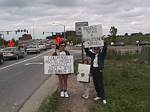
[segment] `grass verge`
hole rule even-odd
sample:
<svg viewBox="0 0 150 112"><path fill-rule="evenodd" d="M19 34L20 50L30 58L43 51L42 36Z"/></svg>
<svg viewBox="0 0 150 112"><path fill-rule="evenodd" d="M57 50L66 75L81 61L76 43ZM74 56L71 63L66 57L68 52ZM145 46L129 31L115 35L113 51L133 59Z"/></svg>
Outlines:
<svg viewBox="0 0 150 112"><path fill-rule="evenodd" d="M51 96L50 96L44 100L40 107L38 112L58 112L59 103L59 99L57 94L55 93Z"/></svg>
<svg viewBox="0 0 150 112"><path fill-rule="evenodd" d="M150 74L149 69L150 71L150 66L145 64L135 63L132 60L137 57L133 57L131 55L124 58L123 56L119 57L119 60L115 58L110 59L110 58L106 60L104 74L105 88L105 92L107 97L107 101L108 101L107 105L102 105L97 103L93 104L89 107L89 112L150 112L150 107L149 109L150 103Z"/></svg>

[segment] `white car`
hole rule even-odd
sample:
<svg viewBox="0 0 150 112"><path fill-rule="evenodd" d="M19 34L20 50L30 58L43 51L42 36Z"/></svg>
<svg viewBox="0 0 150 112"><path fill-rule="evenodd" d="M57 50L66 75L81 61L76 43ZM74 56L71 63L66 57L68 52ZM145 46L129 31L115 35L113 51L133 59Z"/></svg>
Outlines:
<svg viewBox="0 0 150 112"><path fill-rule="evenodd" d="M45 44L39 44L40 51L41 50L46 50L47 48Z"/></svg>
<svg viewBox="0 0 150 112"><path fill-rule="evenodd" d="M40 53L40 49L38 45L30 45L26 47L28 48L26 50L27 54L32 53Z"/></svg>

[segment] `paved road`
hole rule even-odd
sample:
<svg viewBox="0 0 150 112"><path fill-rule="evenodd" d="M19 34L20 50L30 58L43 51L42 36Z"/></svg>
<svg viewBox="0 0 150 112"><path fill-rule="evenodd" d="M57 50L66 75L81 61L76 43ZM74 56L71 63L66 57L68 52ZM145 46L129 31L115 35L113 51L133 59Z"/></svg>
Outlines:
<svg viewBox="0 0 150 112"><path fill-rule="evenodd" d="M5 65L0 66L0 112L16 112L24 102L43 82L44 81L45 81L48 76L44 75L43 74L43 66L42 64L30 65L25 65L25 64L30 62L31 63L33 62L40 63L38 62L43 63L43 55L46 54L48 53L46 52L53 52L51 51L47 51L45 52L40 54L35 56L36 55L30 55L23 59L19 60L16 61L16 60L7 61L3 64Z"/></svg>
<svg viewBox="0 0 150 112"><path fill-rule="evenodd" d="M43 75L44 71L43 64L43 56L49 54L50 54L54 51L53 50L49 50L41 53L37 55L36 54L30 55L23 59L17 60L6 61L3 65L0 66L0 112L16 112L23 104L32 94L36 89L40 87L40 85L50 76L46 75ZM78 53L78 51L71 51L71 53Z"/></svg>

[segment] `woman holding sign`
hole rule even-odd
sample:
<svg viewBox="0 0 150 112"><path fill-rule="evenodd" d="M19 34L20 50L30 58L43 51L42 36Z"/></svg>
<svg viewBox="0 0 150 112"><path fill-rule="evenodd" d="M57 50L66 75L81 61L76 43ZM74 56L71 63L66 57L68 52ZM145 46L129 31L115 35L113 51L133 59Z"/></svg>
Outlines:
<svg viewBox="0 0 150 112"><path fill-rule="evenodd" d="M94 47L94 52L92 52L88 49L90 48L85 48L86 55L90 57L91 59L91 70L93 78L93 80L96 92L97 92L97 97L93 99L96 101L97 100L102 100L102 103L105 104L107 103L106 100L104 92L103 76L104 62L104 61L106 54L107 46L105 42L104 45L104 46L100 48L101 47Z"/></svg>
<svg viewBox="0 0 150 112"><path fill-rule="evenodd" d="M59 81L60 93L60 97L64 97L68 98L69 96L68 92L67 91L67 86L68 74L55 74L58 75ZM70 55L69 51L65 50L66 44L64 41L61 41L58 45L58 50L56 50L53 54L53 56L68 55Z"/></svg>

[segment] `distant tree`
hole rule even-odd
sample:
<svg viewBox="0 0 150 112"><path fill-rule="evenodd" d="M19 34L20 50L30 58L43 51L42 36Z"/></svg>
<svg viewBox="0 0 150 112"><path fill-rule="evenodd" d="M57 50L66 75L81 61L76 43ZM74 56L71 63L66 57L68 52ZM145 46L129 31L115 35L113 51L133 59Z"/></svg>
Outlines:
<svg viewBox="0 0 150 112"><path fill-rule="evenodd" d="M5 45L5 41L6 42L4 38L3 39L2 34L0 34L0 46Z"/></svg>
<svg viewBox="0 0 150 112"><path fill-rule="evenodd" d="M125 36L129 36L128 33L125 33L124 37Z"/></svg>
<svg viewBox="0 0 150 112"><path fill-rule="evenodd" d="M18 40L17 40L14 38L10 39L14 42L15 42L15 46L18 46Z"/></svg>
<svg viewBox="0 0 150 112"><path fill-rule="evenodd" d="M0 36L0 46L4 45L3 44L3 40Z"/></svg>
<svg viewBox="0 0 150 112"><path fill-rule="evenodd" d="M139 32L139 35L143 35L143 33L141 32Z"/></svg>
<svg viewBox="0 0 150 112"><path fill-rule="evenodd" d="M114 27L116 26L111 26L110 31L109 30L110 34L111 37L113 42L117 41L116 40L117 30L118 29Z"/></svg>
<svg viewBox="0 0 150 112"><path fill-rule="evenodd" d="M81 43L81 39L76 37L77 36L70 36L67 38L67 42L70 42L68 43L73 42L73 44L77 44Z"/></svg>
<svg viewBox="0 0 150 112"><path fill-rule="evenodd" d="M131 36L142 36L144 34L141 32L137 33L131 33Z"/></svg>

